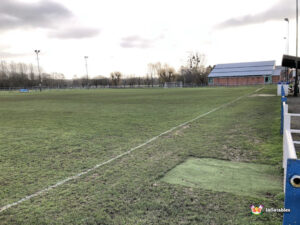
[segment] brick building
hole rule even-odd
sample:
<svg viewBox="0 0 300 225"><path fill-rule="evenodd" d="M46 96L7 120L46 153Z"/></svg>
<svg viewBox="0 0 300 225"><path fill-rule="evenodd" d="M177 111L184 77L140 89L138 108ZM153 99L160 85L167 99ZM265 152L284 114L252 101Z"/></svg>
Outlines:
<svg viewBox="0 0 300 225"><path fill-rule="evenodd" d="M263 61L261 62L252 62L240 63L220 64L216 65L211 72L208 77L209 85L214 86L228 86L245 85L268 84L273 84L279 82L281 79L282 67L275 67L275 61Z"/></svg>

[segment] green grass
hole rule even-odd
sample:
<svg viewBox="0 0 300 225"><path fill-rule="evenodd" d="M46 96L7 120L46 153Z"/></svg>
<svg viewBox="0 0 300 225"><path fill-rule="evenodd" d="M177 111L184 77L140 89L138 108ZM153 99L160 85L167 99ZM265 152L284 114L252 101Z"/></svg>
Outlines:
<svg viewBox="0 0 300 225"><path fill-rule="evenodd" d="M161 180L173 184L179 184L184 186L200 188L213 191L234 193L232 194L247 196L259 196L263 197L270 193L274 194L278 194L282 192L281 181L281 176L275 176L273 166L261 164L238 162L233 162L222 160L204 158L200 159L194 158L189 158L187 161L179 165L167 173L165 177Z"/></svg>
<svg viewBox="0 0 300 225"><path fill-rule="evenodd" d="M235 103L214 112L192 123L163 136L151 143L76 180L71 181L48 192L0 213L0 224L281 224L282 215L268 213L256 218L250 214L249 205L254 204L262 204L266 207L278 208L283 206L282 194L267 193L263 196L245 196L229 193L169 184L161 181L165 174L190 157L219 159L242 162L248 162L271 165L276 178L281 175L281 144L282 138L279 134L280 114L280 99L276 97L246 97ZM255 91L258 87L240 87L234 88L162 89L111 90L84 90L36 92L25 94L0 92L0 207L11 203L57 182L116 156L175 126L251 92ZM258 93L269 93L273 94L277 91L274 86L269 86Z"/></svg>

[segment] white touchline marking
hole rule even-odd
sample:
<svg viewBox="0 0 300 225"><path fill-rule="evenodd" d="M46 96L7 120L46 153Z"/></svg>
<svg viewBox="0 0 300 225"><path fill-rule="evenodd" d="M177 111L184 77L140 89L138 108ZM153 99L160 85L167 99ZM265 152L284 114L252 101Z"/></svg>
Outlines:
<svg viewBox="0 0 300 225"><path fill-rule="evenodd" d="M0 208L0 212L2 212L25 201L37 196L38 196L51 190L71 180L77 179L81 176L86 174L92 171L113 161L124 156L129 154L135 150L144 146L164 135L171 132L176 129L194 121L207 115L227 106L253 93L253 92L240 97L230 102L224 104L218 107L213 109L210 111L200 115L192 119L172 128L158 135L139 145L121 154L102 163L98 164L91 168L75 175L67 178L58 182L57 183L37 192L31 195L29 195L13 203L7 205ZM254 92L257 92L264 88L264 87L258 89Z"/></svg>

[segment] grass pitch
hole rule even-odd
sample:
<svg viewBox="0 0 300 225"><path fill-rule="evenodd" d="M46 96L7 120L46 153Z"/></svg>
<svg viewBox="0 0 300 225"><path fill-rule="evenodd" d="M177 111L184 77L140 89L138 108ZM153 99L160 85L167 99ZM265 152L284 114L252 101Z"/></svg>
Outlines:
<svg viewBox="0 0 300 225"><path fill-rule="evenodd" d="M265 214L260 217L252 217L249 207L252 204L262 204L268 207L278 208L283 206L282 194L267 193L263 196L245 196L168 184L159 180L169 171L190 157L223 159L272 165L274 176L281 175L281 138L279 134L280 114L280 99L276 97L245 97L237 102L170 133L128 155L110 163L76 180L71 181L52 190L48 193L31 199L7 210L0 214L0 224L252 224L281 224L282 214ZM255 91L258 87L240 87L234 88L168 89L104 90L83 90L36 92L25 94L0 92L0 207L11 203L36 192L118 155L173 127L244 95ZM273 94L277 91L274 86L267 86L259 94Z"/></svg>
<svg viewBox="0 0 300 225"><path fill-rule="evenodd" d="M281 184L282 180L281 176L275 176L273 166L261 164L252 163L236 162L204 158L200 159L194 158L189 158L187 161L179 165L166 174L166 175L162 180L171 184L178 184L190 187L201 188L207 190L211 190L221 192L229 192L237 195L250 196L259 196L263 197L267 194L273 193L273 196L282 192L282 188Z"/></svg>

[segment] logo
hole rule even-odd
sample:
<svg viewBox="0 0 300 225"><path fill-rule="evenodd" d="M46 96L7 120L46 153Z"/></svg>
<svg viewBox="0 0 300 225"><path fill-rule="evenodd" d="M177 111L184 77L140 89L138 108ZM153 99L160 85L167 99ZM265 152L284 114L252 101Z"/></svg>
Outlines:
<svg viewBox="0 0 300 225"><path fill-rule="evenodd" d="M251 207L251 213L255 215L259 215L262 214L262 211L264 207L263 205L259 205L259 207L255 207L254 205L251 205L250 209Z"/></svg>

